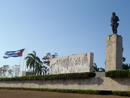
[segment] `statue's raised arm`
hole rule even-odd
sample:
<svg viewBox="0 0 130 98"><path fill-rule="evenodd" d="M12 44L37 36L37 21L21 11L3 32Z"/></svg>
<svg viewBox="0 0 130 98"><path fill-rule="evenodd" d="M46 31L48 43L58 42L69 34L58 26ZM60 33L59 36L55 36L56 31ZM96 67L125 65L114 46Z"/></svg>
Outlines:
<svg viewBox="0 0 130 98"><path fill-rule="evenodd" d="M113 12L112 14L111 21L112 30L114 34L117 34L117 30L119 23L117 23L119 20L118 16L115 16L117 15Z"/></svg>

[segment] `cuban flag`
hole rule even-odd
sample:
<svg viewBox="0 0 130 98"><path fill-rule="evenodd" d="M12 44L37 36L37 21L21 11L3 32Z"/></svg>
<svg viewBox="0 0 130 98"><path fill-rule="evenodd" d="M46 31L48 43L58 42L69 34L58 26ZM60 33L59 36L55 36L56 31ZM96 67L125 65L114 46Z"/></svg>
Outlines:
<svg viewBox="0 0 130 98"><path fill-rule="evenodd" d="M25 49L19 49L21 50L13 51L6 51L5 56L4 54L3 58L7 59L5 58L14 57L21 57L23 52Z"/></svg>

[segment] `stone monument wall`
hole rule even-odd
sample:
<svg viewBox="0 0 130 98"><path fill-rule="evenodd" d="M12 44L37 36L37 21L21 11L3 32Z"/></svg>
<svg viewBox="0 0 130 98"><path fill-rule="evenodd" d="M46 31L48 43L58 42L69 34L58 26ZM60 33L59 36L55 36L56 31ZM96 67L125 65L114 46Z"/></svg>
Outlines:
<svg viewBox="0 0 130 98"><path fill-rule="evenodd" d="M93 70L93 53L89 52L91 53L86 53L75 55L68 56L56 58L51 59L50 61L50 65L49 74L54 74L69 73L75 73L80 72L78 73L83 72L92 72Z"/></svg>

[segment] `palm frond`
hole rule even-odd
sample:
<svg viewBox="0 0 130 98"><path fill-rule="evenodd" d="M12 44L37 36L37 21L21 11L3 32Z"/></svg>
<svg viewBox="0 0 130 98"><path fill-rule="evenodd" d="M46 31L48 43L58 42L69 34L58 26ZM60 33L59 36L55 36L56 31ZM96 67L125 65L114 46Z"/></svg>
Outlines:
<svg viewBox="0 0 130 98"><path fill-rule="evenodd" d="M105 69L104 68L100 68L101 71L104 72L105 72Z"/></svg>
<svg viewBox="0 0 130 98"><path fill-rule="evenodd" d="M34 56L36 57L36 53L37 52L33 51Z"/></svg>
<svg viewBox="0 0 130 98"><path fill-rule="evenodd" d="M31 53L29 53L28 56L33 57L31 58L35 59L35 55Z"/></svg>
<svg viewBox="0 0 130 98"><path fill-rule="evenodd" d="M24 58L26 59L24 60L32 59L34 59L30 56L28 56Z"/></svg>
<svg viewBox="0 0 130 98"><path fill-rule="evenodd" d="M126 58L124 57L122 57L122 62L125 62Z"/></svg>

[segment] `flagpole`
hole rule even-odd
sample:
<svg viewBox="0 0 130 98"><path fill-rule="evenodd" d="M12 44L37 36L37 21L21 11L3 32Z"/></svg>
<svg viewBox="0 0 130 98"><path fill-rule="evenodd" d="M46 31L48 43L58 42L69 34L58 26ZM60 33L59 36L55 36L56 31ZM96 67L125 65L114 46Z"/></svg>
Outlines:
<svg viewBox="0 0 130 98"><path fill-rule="evenodd" d="M23 73L24 66L24 62L26 50L26 48L24 54L23 65L22 71Z"/></svg>
<svg viewBox="0 0 130 98"><path fill-rule="evenodd" d="M21 63L21 58L20 56L19 67Z"/></svg>
<svg viewBox="0 0 130 98"><path fill-rule="evenodd" d="M28 48L27 46L27 51L26 56L28 53ZM25 73L26 71L26 65L25 67Z"/></svg>
<svg viewBox="0 0 130 98"><path fill-rule="evenodd" d="M21 66L21 58L20 56L19 67L20 69Z"/></svg>

